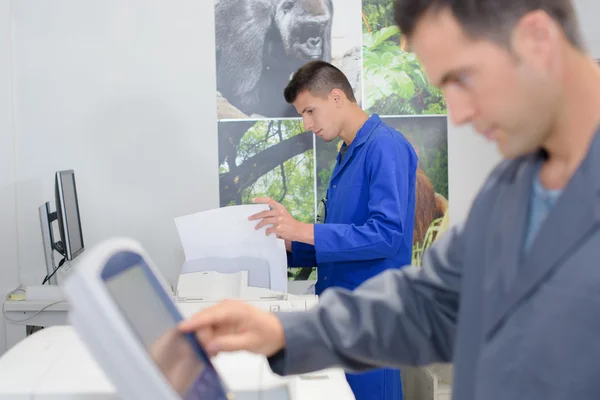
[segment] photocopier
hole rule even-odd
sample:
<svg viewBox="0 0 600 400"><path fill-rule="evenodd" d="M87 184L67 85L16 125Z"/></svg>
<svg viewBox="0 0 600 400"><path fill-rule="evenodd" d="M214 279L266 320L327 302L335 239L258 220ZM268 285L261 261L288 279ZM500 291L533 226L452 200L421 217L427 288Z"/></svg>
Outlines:
<svg viewBox="0 0 600 400"><path fill-rule="evenodd" d="M177 293L172 293L142 247L135 241L123 238L108 239L85 252L76 271L72 272L63 289L69 303L70 325L49 327L32 334L12 348L0 360L0 400L40 399L111 399L220 400L355 399L341 369L335 368L297 376L281 377L271 372L265 357L247 352L222 353L210 359L194 334L182 334L175 328L182 319L219 301L218 294L202 297L189 290L187 279L179 283ZM304 311L317 304L314 296L294 296L246 286L242 272L239 277L215 277L211 283L216 287L219 281L240 279L239 292L245 301L267 310L290 311ZM202 281L202 275L188 278Z"/></svg>

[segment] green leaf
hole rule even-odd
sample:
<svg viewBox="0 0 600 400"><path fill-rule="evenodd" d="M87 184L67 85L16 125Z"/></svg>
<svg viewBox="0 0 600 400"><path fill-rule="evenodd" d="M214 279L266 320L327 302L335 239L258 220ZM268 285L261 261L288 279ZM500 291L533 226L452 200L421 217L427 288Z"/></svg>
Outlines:
<svg viewBox="0 0 600 400"><path fill-rule="evenodd" d="M404 56L405 52L402 51L402 50L397 43L394 43L390 41L387 41L383 43L376 49L378 52L384 52L393 54L396 57L405 58Z"/></svg>
<svg viewBox="0 0 600 400"><path fill-rule="evenodd" d="M381 30L369 33L369 32L363 34L363 47L372 50L379 46L391 37L401 32L397 26L390 26L381 29Z"/></svg>
<svg viewBox="0 0 600 400"><path fill-rule="evenodd" d="M381 64L379 64L383 67L393 63L395 58L393 53L389 52L388 52L381 54Z"/></svg>
<svg viewBox="0 0 600 400"><path fill-rule="evenodd" d="M429 84L421 69L419 68L414 68L413 70L413 74L416 78L416 82L418 87L425 87Z"/></svg>
<svg viewBox="0 0 600 400"><path fill-rule="evenodd" d="M397 72L392 75L393 83L393 88L392 93L394 93L405 99L409 99L413 97L415 92L415 86L413 82L406 72L402 71L401 72Z"/></svg>
<svg viewBox="0 0 600 400"><path fill-rule="evenodd" d="M377 87L373 87L370 82L366 81L365 84L365 95L366 93L364 108L368 110L369 109L379 100L382 96Z"/></svg>

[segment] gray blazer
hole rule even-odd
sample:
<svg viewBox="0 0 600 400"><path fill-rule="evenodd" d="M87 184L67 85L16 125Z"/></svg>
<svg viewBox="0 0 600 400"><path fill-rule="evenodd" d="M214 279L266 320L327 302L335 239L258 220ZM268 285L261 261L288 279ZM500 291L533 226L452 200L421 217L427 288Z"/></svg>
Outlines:
<svg viewBox="0 0 600 400"><path fill-rule="evenodd" d="M453 400L558 399L600 399L600 129L584 161L547 217L528 253L522 253L532 181L538 154L502 163L493 171L474 202L467 220L462 226L452 228L432 246L425 256L423 268L408 267L385 272L367 281L352 293L343 289L330 289L322 295L318 306L305 313L279 313L286 337L286 348L269 359L272 370L281 375L303 373L339 365L350 371L362 371L381 366L422 365L437 362L454 362Z"/></svg>

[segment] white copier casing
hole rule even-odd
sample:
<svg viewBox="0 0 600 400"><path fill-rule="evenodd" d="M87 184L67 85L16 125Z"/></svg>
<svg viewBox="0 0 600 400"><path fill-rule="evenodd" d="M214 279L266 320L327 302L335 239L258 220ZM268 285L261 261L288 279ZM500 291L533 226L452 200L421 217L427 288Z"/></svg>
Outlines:
<svg viewBox="0 0 600 400"><path fill-rule="evenodd" d="M112 239L98 245L83 254L78 269L65 285L65 293L70 301L72 326L60 326L43 329L19 343L0 359L0 399L34 399L38 400L61 399L166 399L181 400L180 396L173 390L146 350L133 334L128 324L112 304L102 284L93 284L100 278L100 268L117 251L129 251L140 254L167 294L167 286L143 249L137 242L127 239ZM264 400L288 398L277 394L284 388L291 400L355 399L341 369L332 369L299 376L283 377L272 374L264 357L245 352L219 354L212 361L223 382L240 399L260 399ZM274 299L256 299L249 302L264 309L286 311L299 311L308 309L317 303L311 296L300 296L292 300L285 297ZM185 318L217 302L190 302L176 304Z"/></svg>

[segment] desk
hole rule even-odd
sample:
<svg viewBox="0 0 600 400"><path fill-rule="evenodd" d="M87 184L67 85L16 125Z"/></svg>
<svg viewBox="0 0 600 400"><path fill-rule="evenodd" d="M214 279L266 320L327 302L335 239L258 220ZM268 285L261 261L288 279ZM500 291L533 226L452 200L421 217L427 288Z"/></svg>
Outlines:
<svg viewBox="0 0 600 400"><path fill-rule="evenodd" d="M40 301L18 300L6 300L3 305L6 334L6 345L8 350L27 336L27 326L36 326L47 327L61 325L68 325L68 304L64 301ZM314 287L315 281L288 281L288 293L292 295L310 295L314 294ZM215 304L209 302L197 303L199 304L208 305ZM186 310L182 310L183 315L187 315Z"/></svg>
<svg viewBox="0 0 600 400"><path fill-rule="evenodd" d="M6 333L7 351L27 336L27 325L34 326L49 327L70 324L68 319L69 305L66 301L40 301L18 300L6 300L3 305ZM246 302L267 311L306 311L306 307L301 306L305 299L313 299L313 295L304 295L300 296L290 296L290 300L246 300ZM180 311L185 318L189 317L204 308L217 304L217 301L177 301L177 305ZM316 305L316 299L308 302Z"/></svg>
<svg viewBox="0 0 600 400"><path fill-rule="evenodd" d="M69 325L68 316L69 306L66 301L39 301L17 300L8 300L3 303L4 318L6 333L7 351L27 336L27 325L47 327L61 325Z"/></svg>

